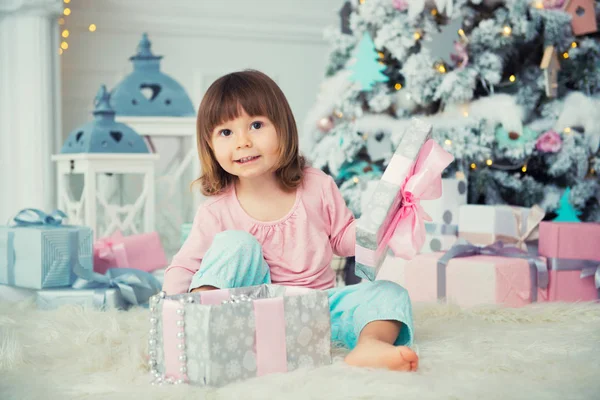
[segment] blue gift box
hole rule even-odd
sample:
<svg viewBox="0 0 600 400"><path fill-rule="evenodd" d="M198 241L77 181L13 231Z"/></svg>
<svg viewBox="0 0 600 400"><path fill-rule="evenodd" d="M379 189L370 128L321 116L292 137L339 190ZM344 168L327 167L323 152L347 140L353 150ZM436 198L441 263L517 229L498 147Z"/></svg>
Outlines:
<svg viewBox="0 0 600 400"><path fill-rule="evenodd" d="M0 285L0 302L9 302L16 303L26 301L30 301L35 304L38 309L45 310L51 310L59 308L65 305L77 306L102 310L113 309L120 309L125 310L129 309L131 305L124 298L119 290L115 288L81 289L65 288L55 288L38 290L4 285Z"/></svg>
<svg viewBox="0 0 600 400"><path fill-rule="evenodd" d="M62 225L62 219L56 216L65 214L47 215L36 210L24 210L15 218L16 226L0 226L0 284L36 289L63 287L71 286L77 278L73 270L75 265L79 265L83 270L93 271L93 233L90 227ZM24 220L25 213L37 215L37 219Z"/></svg>

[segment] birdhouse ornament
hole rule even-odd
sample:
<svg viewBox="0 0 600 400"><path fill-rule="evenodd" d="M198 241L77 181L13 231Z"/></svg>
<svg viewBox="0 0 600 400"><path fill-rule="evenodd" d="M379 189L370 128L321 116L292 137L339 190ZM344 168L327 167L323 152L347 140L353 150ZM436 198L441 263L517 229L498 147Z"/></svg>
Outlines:
<svg viewBox="0 0 600 400"><path fill-rule="evenodd" d="M115 112L111 106L110 95L103 84L96 95L94 103L93 120L73 130L65 142L60 153L51 157L57 164L58 205L60 209L65 211L72 225L85 225L92 228L95 238L108 236L117 231L135 234L154 231L155 197L155 163L160 157L156 154L151 154L141 136L125 124L115 121ZM141 189L131 185L123 185L123 180L118 179L124 175L141 175L143 179ZM73 195L71 178L78 175L83 176L83 186L79 199ZM106 179L119 180L116 192L107 193L106 187L112 185L101 185ZM121 199L135 197L135 201L130 204L122 204Z"/></svg>
<svg viewBox="0 0 600 400"><path fill-rule="evenodd" d="M564 10L572 16L571 24L574 35L579 36L597 32L597 25L594 0L567 0L564 6Z"/></svg>
<svg viewBox="0 0 600 400"><path fill-rule="evenodd" d="M545 89L546 95L549 97L556 97L558 93L558 72L560 69L560 65L556 50L553 46L547 46L544 51L540 67L543 71L544 75Z"/></svg>
<svg viewBox="0 0 600 400"><path fill-rule="evenodd" d="M151 42L145 32L137 48L137 54L129 58L133 65L133 72L127 76L113 89L111 98L114 109L119 116L153 116L174 117L195 116L195 110L192 102L183 87L171 77L161 72L160 67L161 56L154 55L151 50Z"/></svg>

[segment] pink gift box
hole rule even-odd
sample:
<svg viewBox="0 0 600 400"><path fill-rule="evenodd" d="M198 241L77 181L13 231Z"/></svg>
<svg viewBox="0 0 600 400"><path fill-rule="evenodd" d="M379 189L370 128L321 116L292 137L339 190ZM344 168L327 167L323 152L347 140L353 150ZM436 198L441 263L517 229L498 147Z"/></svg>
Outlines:
<svg viewBox="0 0 600 400"><path fill-rule="evenodd" d="M547 297L547 289L537 288L536 271L533 271L526 259L482 255L454 258L449 261L445 270L437 264L439 260L445 253L440 252L425 254L421 254L404 264L403 278L405 287L409 293L411 300L415 302L436 302L446 300L451 303L464 307L488 304L500 304L510 307L519 307L529 304L533 301L545 301ZM532 298L532 288L537 289Z"/></svg>
<svg viewBox="0 0 600 400"><path fill-rule="evenodd" d="M94 244L94 271L104 275L109 268L132 268L150 272L166 267L168 263L160 238L157 232L144 233L130 236L123 236L120 231L117 231L109 237L97 240Z"/></svg>
<svg viewBox="0 0 600 400"><path fill-rule="evenodd" d="M547 258L549 269L549 292L548 297L549 301L565 301L569 302L597 300L599 295L594 275L600 266L600 224L594 223L571 223L541 222L540 227L538 251L540 255ZM582 270L587 270L587 274L582 278Z"/></svg>

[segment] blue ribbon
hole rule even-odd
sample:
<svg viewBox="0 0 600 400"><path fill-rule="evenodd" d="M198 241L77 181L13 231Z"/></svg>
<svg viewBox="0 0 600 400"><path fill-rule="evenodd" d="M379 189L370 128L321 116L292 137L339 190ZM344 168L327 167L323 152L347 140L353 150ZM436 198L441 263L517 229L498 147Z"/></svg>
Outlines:
<svg viewBox="0 0 600 400"><path fill-rule="evenodd" d="M549 258L548 261L550 269L560 271L581 270L580 277L582 279L592 276L594 277L594 282L595 286L598 291L598 296L600 299L600 261L575 259L553 258Z"/></svg>
<svg viewBox="0 0 600 400"><path fill-rule="evenodd" d="M544 288L548 287L549 279L547 265L542 259L531 255L524 251L516 247L505 247L503 243L499 241L484 247L475 246L461 239L438 260L437 269L437 286L438 298L446 298L446 268L448 263L452 258L459 257L466 257L478 255L485 255L524 259L528 261L530 267L531 285L532 284L530 297L532 303L537 301L537 287Z"/></svg>
<svg viewBox="0 0 600 400"><path fill-rule="evenodd" d="M45 225L54 226L62 225L63 219L67 218L66 214L60 210L55 210L49 214L45 213L38 209L29 208L19 211L13 219L14 225L19 226Z"/></svg>
<svg viewBox="0 0 600 400"><path fill-rule="evenodd" d="M118 289L125 300L128 304L137 305L141 305L148 302L149 298L157 293L161 290L161 285L157 278L147 272L130 268L114 268L107 270L105 275L100 274L93 271L83 269L77 262L73 269L78 278L72 285L73 289L103 289L114 288Z"/></svg>

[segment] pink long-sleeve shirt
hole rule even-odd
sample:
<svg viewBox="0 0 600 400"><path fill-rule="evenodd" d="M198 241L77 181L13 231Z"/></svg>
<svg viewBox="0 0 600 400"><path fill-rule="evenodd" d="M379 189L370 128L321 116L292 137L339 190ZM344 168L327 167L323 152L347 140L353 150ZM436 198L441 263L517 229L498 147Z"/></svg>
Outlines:
<svg viewBox="0 0 600 400"><path fill-rule="evenodd" d="M270 268L272 283L293 286L301 286L318 289L326 289L334 286L335 273L330 266L333 254L345 257L353 256L355 252L355 218L346 205L332 177L317 169L309 167L305 170L303 182L297 191L295 203L287 215L276 221L264 222L253 219L242 208L233 189L208 199L198 209L189 236L165 272L163 289L169 294L184 293L188 291L193 276L201 267L202 259L210 246L215 235L226 230L243 230L253 235L262 246L264 258Z"/></svg>

